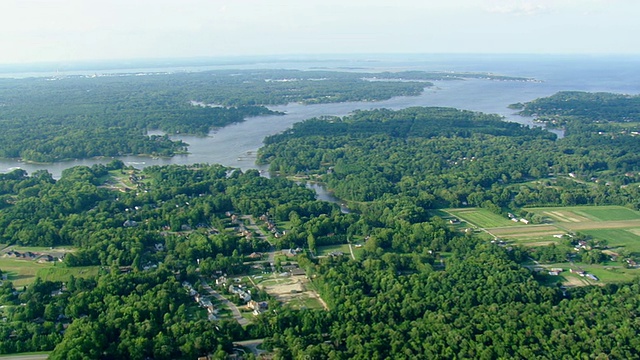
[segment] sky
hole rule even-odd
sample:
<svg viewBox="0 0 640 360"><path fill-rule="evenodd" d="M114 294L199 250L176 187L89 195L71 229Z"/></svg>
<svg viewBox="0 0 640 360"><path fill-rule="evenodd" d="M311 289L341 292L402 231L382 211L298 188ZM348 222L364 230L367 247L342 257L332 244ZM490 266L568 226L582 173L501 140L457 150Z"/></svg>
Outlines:
<svg viewBox="0 0 640 360"><path fill-rule="evenodd" d="M640 54L639 0L268 0L0 0L0 64L122 59L140 59L282 55L430 53L603 54Z"/></svg>

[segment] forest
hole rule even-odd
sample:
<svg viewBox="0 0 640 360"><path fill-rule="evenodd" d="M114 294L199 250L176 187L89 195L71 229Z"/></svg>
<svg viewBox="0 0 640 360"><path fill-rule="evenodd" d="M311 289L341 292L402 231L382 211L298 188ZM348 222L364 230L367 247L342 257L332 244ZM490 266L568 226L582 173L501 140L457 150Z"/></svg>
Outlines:
<svg viewBox="0 0 640 360"><path fill-rule="evenodd" d="M3 283L2 303L11 310L0 328L0 351L6 353L52 349L51 359L111 358L172 359L212 354L219 359L231 351L232 341L266 337L265 346L274 350L277 358L431 358L435 357L508 358L579 358L589 354L632 359L638 348L636 315L640 289L637 284L573 289L564 297L559 288L540 285L532 273L518 265L524 255L455 231L438 218L406 221L406 209L375 201L366 212L343 214L335 204L316 202L312 192L283 178L265 179L254 170L243 173L215 165L153 167L135 173L141 187L122 193L100 187L105 173L132 172L116 161L107 166L77 167L65 172L60 180L53 180L44 171L30 176L16 169L1 179L6 206L2 213L3 242L27 245L76 244L78 251L66 255L63 266L101 265L97 278L71 278L63 283L38 280L23 291L16 291L8 281ZM284 305L278 312L262 314L244 328L229 320L213 322L192 316L193 306L179 282L197 282L198 275L213 276L219 269L229 274L245 272L241 256L264 250L270 245L248 240L226 231L210 232L210 228L223 229L224 211L258 215L266 212L291 220L291 230L276 247L311 246L310 237L321 240L331 232L361 238L368 234L362 261L339 258L316 259L309 254L297 257L331 310L294 310ZM126 220L136 221L138 226L124 227ZM163 251L152 250L157 242L165 246ZM145 265L158 263L160 267L144 270ZM25 232L12 233L18 226ZM122 273L123 266L133 269Z"/></svg>
<svg viewBox="0 0 640 360"><path fill-rule="evenodd" d="M540 98L524 104L520 103L510 105L511 108L520 110L520 114L526 116L536 116L539 121L557 127L563 127L573 121L584 123L636 123L640 121L640 96L627 95L601 92L597 93L574 91L562 91L548 97Z"/></svg>
<svg viewBox="0 0 640 360"><path fill-rule="evenodd" d="M396 96L415 96L431 85L430 80L460 80L464 78L480 77L499 80L521 80L497 75L472 73L437 73L417 72L372 74L322 71L270 70L165 73L80 76L62 76L50 78L0 79L0 121L5 129L0 136L0 157L36 162L51 162L81 158L130 155L171 156L188 151L188 144L171 140L167 136L147 135L147 131L160 131L166 134L184 134L207 135L212 129L243 121L247 117L262 115L278 115L265 106L298 102L306 104L352 101L371 101L384 100ZM371 77L386 81L370 81Z"/></svg>
<svg viewBox="0 0 640 360"><path fill-rule="evenodd" d="M528 128L515 123L504 122L497 116L445 108L411 108L397 111L384 110L362 111L345 118L312 119L296 124L288 131L265 139L265 146L260 150L258 161L270 165L270 170L286 175L302 174L326 183L339 198L356 203L378 200L403 203L407 197L442 207L457 207L464 203L473 206L494 205L503 209L551 205L613 204L639 206L637 187L621 186L634 182L636 177L627 173L640 171L639 145L633 134L606 135L587 125L571 127L562 139L540 128ZM583 179L599 178L600 182L594 186L553 176L569 173ZM538 184L530 181L545 179ZM617 185L606 187L606 182Z"/></svg>
<svg viewBox="0 0 640 360"><path fill-rule="evenodd" d="M0 242L10 247L74 248L52 267L67 270L97 268L97 275L74 275L58 280L39 280L17 288L8 276L0 287L0 354L49 350L51 359L189 359L207 355L222 359L234 351L234 341L264 339L262 347L278 359L430 359L434 358L527 359L637 358L640 351L639 331L640 285L637 280L596 286L564 287L523 266L534 257L539 261L565 261L567 254L552 246L501 246L474 232L461 231L437 214L440 209L452 207L481 207L504 217L511 212L534 219L532 206L617 205L640 210L639 174L638 146L632 133L605 136L588 123L573 127L562 139L542 129L505 122L498 116L446 108L411 108L402 110L359 111L348 117L311 119L266 139L258 160L271 166L272 176L210 164L152 166L138 171L119 162L65 170L59 180L44 170L29 174L19 169L0 176ZM192 299L184 283L203 291L202 282L250 274L266 275L264 270L253 273L252 254L299 248L292 261L303 270L315 292L327 303L327 309L295 308L258 288L251 294L268 304L269 311L257 315L245 326L231 319L210 320ZM350 206L347 214L335 203L318 201L313 191L287 177L323 182ZM266 220L284 230L264 237L239 229L238 216ZM319 248L337 244L361 244L360 256L317 256ZM573 261L599 262L600 251L579 254ZM586 240L594 247L607 245L578 235L571 242Z"/></svg>

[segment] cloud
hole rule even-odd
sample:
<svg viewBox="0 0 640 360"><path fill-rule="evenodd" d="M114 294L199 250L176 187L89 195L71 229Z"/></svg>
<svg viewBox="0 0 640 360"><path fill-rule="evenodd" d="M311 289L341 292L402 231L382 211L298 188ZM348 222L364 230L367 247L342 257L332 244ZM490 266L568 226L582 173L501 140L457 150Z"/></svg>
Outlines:
<svg viewBox="0 0 640 360"><path fill-rule="evenodd" d="M493 13L522 16L530 16L550 12L552 8L550 7L548 2L544 1L526 0L510 0L508 1L493 1L486 9L488 12Z"/></svg>
<svg viewBox="0 0 640 360"><path fill-rule="evenodd" d="M485 11L491 13L521 16L530 16L542 14L558 13L563 14L567 13L578 14L582 14L597 13L606 9L614 8L615 9L623 9L633 5L637 5L637 0L483 0L482 3Z"/></svg>

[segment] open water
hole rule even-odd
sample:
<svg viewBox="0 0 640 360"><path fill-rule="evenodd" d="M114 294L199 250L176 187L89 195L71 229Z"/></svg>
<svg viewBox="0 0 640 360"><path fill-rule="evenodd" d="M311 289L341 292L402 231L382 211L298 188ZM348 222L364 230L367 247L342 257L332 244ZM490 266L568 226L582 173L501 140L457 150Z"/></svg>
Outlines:
<svg viewBox="0 0 640 360"><path fill-rule="evenodd" d="M564 90L601 91L640 95L640 57L592 56L482 55L414 55L372 56L336 57L319 59L291 59L260 61L244 61L236 65L232 64L182 67L144 68L129 69L66 71L66 75L110 73L200 71L220 69L241 69L260 68L373 72L405 70L487 72L503 75L529 77L537 81L497 81L477 79L461 81L437 81L434 87L426 88L423 94L413 97L398 97L378 102L350 102L334 104L304 105L294 103L270 108L287 114L283 116L260 116L213 131L207 137L174 136L190 144L189 154L167 158L158 158L127 156L118 158L127 164L139 168L154 165L206 163L215 163L243 169L259 168L254 164L256 153L265 137L285 130L295 123L306 119L325 115L344 116L358 109L370 109L379 108L400 109L413 106L443 106L503 115L506 120L532 125L532 119L515 115L507 106L512 103L528 101ZM109 162L112 158L69 161L50 164L29 164L14 160L0 160L0 172L8 172L18 167L30 173L42 169L48 170L55 178L59 178L64 169L74 166ZM60 75L54 72L4 74L3 77L45 76Z"/></svg>

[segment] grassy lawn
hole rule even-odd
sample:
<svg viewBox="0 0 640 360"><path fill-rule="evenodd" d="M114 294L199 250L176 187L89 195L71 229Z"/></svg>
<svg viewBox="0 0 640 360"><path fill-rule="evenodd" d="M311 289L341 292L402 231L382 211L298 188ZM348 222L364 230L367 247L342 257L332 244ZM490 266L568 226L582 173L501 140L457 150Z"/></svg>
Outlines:
<svg viewBox="0 0 640 360"><path fill-rule="evenodd" d="M187 307L187 315L189 319L201 320L205 320L209 317L208 316L207 310L198 306L193 303L193 305Z"/></svg>
<svg viewBox="0 0 640 360"><path fill-rule="evenodd" d="M448 219L452 218L452 215L444 210L438 209L429 209L428 212L429 216L433 217L436 216L440 217L444 219Z"/></svg>
<svg viewBox="0 0 640 360"><path fill-rule="evenodd" d="M318 246L316 250L317 250L316 255L319 256L328 256L329 253L334 252L338 252L338 251L342 252L346 256L350 256L350 252L348 244L341 244L337 245ZM356 249L354 246L354 254Z"/></svg>
<svg viewBox="0 0 640 360"><path fill-rule="evenodd" d="M546 285L553 285L559 281L570 286L602 285L609 283L617 283L633 281L640 273L640 269L628 269L623 267L621 263L609 261L601 264L592 264L576 263L572 265L568 263L542 264L545 269L560 268L564 270L559 276L547 276L543 277L542 282ZM588 273L595 275L599 280L597 281L571 273L569 269L581 269Z"/></svg>
<svg viewBox="0 0 640 360"><path fill-rule="evenodd" d="M601 285L611 283L617 283L633 281L640 272L638 269L626 269L619 266L595 265L577 264L572 267L565 263L556 265L546 265L547 270L553 267L559 267L565 270L558 276L543 275L541 279L541 283L548 286L552 286L559 282L569 286ZM579 268L595 276L600 280L596 281L587 277L583 277L569 272L569 268Z"/></svg>
<svg viewBox="0 0 640 360"><path fill-rule="evenodd" d="M81 267L67 267L58 263L40 263L30 260L20 260L12 258L0 258L0 269L8 274L8 280L13 282L15 287L20 287L32 283L37 276L44 280L55 281L67 281L71 275L78 277L88 277L97 275L99 270L99 266Z"/></svg>
<svg viewBox="0 0 640 360"><path fill-rule="evenodd" d="M304 308L311 309L324 309L322 305L316 298L304 296L300 296L290 300L287 304L292 307L296 309L300 309Z"/></svg>
<svg viewBox="0 0 640 360"><path fill-rule="evenodd" d="M252 310L246 311L241 310L241 316L246 319L250 321L253 321L255 318L255 314L254 316Z"/></svg>
<svg viewBox="0 0 640 360"><path fill-rule="evenodd" d="M593 274L598 277L600 282L607 283L613 283L633 281L636 276L640 273L637 269L627 269L618 267L614 268L604 266L588 265L583 267L584 270L588 272ZM588 280L592 282L592 280Z"/></svg>
<svg viewBox="0 0 640 360"><path fill-rule="evenodd" d="M0 258L0 269L8 274L8 280L13 282L14 287L21 287L25 285L28 285L34 281L39 270L43 270L53 268L53 264L49 263L39 263L28 260L18 260L10 258Z"/></svg>
<svg viewBox="0 0 640 360"><path fill-rule="evenodd" d="M515 223L507 218L491 212L488 210L480 208L471 208L467 209L451 209L447 210L448 213L480 228L491 228L512 226L525 225L520 223Z"/></svg>

